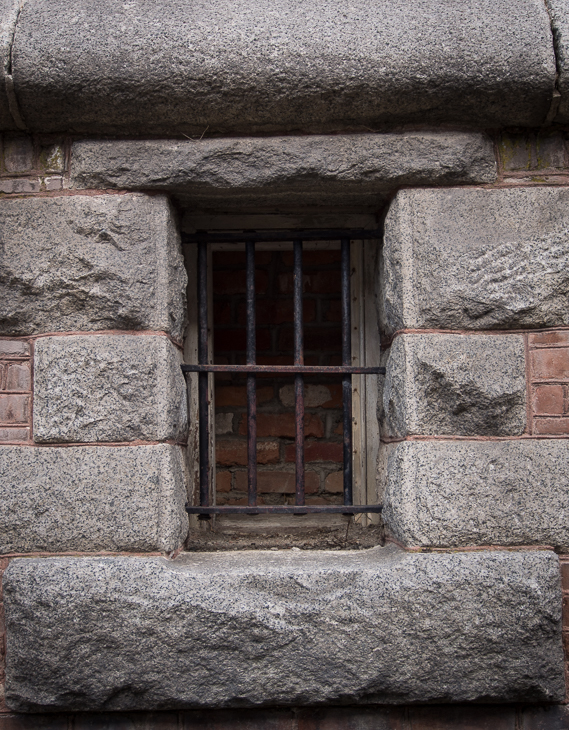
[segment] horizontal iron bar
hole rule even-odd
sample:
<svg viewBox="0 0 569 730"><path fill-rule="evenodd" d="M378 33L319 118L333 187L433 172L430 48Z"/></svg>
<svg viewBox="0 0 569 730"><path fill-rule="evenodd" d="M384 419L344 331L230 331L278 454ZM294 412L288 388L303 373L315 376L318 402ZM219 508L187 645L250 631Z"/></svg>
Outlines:
<svg viewBox="0 0 569 730"><path fill-rule="evenodd" d="M291 505L257 506L215 506L203 507L186 505L186 511L190 514L206 515L215 514L301 514L327 513L354 514L361 513L377 513L382 511L382 505L325 505L295 506Z"/></svg>
<svg viewBox="0 0 569 730"><path fill-rule="evenodd" d="M344 239L359 240L382 239L383 231L379 229L374 230L356 229L328 229L312 230L299 230L252 232L230 232L181 234L182 244L191 244L203 241L210 243L243 243L248 241L259 242L291 242L295 240L310 241L337 240Z"/></svg>
<svg viewBox="0 0 569 730"><path fill-rule="evenodd" d="M278 366L266 365L191 365L183 364L181 367L183 372L207 372L246 373L260 373L293 374L299 373L310 374L340 375L345 374L385 374L386 370L385 367L334 366L321 366L287 365Z"/></svg>

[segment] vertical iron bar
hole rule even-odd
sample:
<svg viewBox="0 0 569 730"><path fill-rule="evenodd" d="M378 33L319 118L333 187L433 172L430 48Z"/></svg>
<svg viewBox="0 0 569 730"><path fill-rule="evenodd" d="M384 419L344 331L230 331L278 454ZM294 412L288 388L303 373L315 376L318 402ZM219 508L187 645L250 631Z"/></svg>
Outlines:
<svg viewBox="0 0 569 730"><path fill-rule="evenodd" d="M257 457L256 450L257 428L256 391L256 376L252 374L247 374L247 442L248 464L248 505L254 507L257 503ZM255 243L247 240L246 246L246 364L256 364L256 328L255 295Z"/></svg>
<svg viewBox="0 0 569 730"><path fill-rule="evenodd" d="M208 373L201 371L198 375L199 423L199 478L200 506L209 506L210 500L209 488L210 476L210 441ZM208 303L207 280L207 245L206 241L199 241L198 246L198 275L197 279L198 299L198 363L202 365L207 364L208 356Z"/></svg>
<svg viewBox="0 0 569 730"><path fill-rule="evenodd" d="M304 378L302 374L296 374L295 379L295 460L296 464L295 493L295 505L305 505L305 475L304 452ZM302 282L302 240L295 240L293 244L294 250L294 270L293 274L294 296L294 365L304 365L303 319Z"/></svg>
<svg viewBox="0 0 569 730"><path fill-rule="evenodd" d="M343 407L343 478L344 505L353 505L353 488L352 483L353 479L352 456L352 388L351 375L345 374L342 379ZM351 365L351 299L350 276L350 239L341 239L341 281L342 303L342 365L347 366Z"/></svg>

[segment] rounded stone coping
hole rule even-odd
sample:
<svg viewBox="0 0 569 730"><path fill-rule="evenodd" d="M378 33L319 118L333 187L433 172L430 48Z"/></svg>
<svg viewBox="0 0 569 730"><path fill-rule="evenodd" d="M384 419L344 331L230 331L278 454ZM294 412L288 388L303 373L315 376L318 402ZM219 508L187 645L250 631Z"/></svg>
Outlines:
<svg viewBox="0 0 569 730"><path fill-rule="evenodd" d="M514 18L510 0L476 0L472 2L428 0L356 0L344 9L334 0L314 0L310 4L274 0L261 11L254 0L196 2L175 0L137 0L123 5L110 0L48 0L27 0L18 16L5 78L12 80L20 116L31 131L127 134L198 135L234 132L325 131L414 123L427 124L452 123L469 127L538 126L544 122L551 107L556 71L552 34L547 10L542 0L517 0ZM0 10L10 17L11 4L4 2Z"/></svg>

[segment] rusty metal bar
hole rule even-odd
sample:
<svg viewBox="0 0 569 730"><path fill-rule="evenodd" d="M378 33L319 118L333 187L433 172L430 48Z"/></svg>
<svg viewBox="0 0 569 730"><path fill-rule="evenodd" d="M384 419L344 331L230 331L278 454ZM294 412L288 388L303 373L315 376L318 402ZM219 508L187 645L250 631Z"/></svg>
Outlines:
<svg viewBox="0 0 569 730"><path fill-rule="evenodd" d="M257 456L256 452L257 430L256 385L256 375L248 372L247 379L247 445L248 463L247 467L248 479L248 505L256 505L257 499ZM246 241L246 361L249 366L255 364L256 358L256 332L255 269L255 241Z"/></svg>
<svg viewBox="0 0 569 730"><path fill-rule="evenodd" d="M348 367L338 366L317 366L293 365L289 366L247 365L187 365L185 364L181 366L183 372L226 372L239 374L240 373L274 373L286 375L299 373L306 374L342 375L343 374L385 374L385 367L366 367L352 366Z"/></svg>
<svg viewBox="0 0 569 730"><path fill-rule="evenodd" d="M378 513L382 511L382 505L359 505L355 506L335 505L311 505L295 506L291 505L249 506L227 506L195 507L187 504L186 511L190 514L198 514L200 515L242 513L240 514L292 514L301 515L310 513L347 514L370 513Z"/></svg>
<svg viewBox="0 0 569 730"><path fill-rule="evenodd" d="M352 374L385 374L385 367L363 367L351 365L351 344L350 239L381 239L382 231L354 230L297 231L236 234L183 234L183 243L198 243L198 365L181 365L184 373L195 372L199 373L199 418L200 506L186 505L186 511L204 518L214 514L237 513L260 514L280 514L335 513L352 514L381 512L381 505L353 505L352 474ZM257 506L256 411L256 373L295 374L296 458L296 505ZM342 375L343 413L344 505L304 505L304 374ZM209 445L210 437L208 372L242 373L247 375L247 394L248 506L211 506L210 501L210 460ZM302 295L302 240L341 240L342 338L342 366L305 366L303 348ZM293 241L294 254L294 366L264 366L256 364L255 269L255 241ZM246 365L213 365L208 363L207 249L209 242L225 242L246 243L246 278L247 328Z"/></svg>
<svg viewBox="0 0 569 730"><path fill-rule="evenodd" d="M181 237L183 245L206 241L210 243L242 243L247 241L258 242L292 242L296 240L309 241L338 240L345 238L353 240L362 240L381 239L384 232L380 229L373 230L357 229L326 229L310 230L284 231L277 231L273 230L257 232L221 232L215 233L199 232L191 234L182 233Z"/></svg>
<svg viewBox="0 0 569 730"><path fill-rule="evenodd" d="M304 376L298 372L295 376L295 502L297 506L305 504L305 480L304 441L305 434L304 425ZM294 257L293 283L294 295L294 364L302 366L304 361L303 314L303 297L302 240L294 240Z"/></svg>
<svg viewBox="0 0 569 730"><path fill-rule="evenodd" d="M353 505L353 491L352 444L352 386L350 374L344 374L342 378L343 410L343 483L344 505ZM351 297L350 276L351 272L350 255L350 239L344 238L341 241L341 287L342 309L342 365L346 367L351 365Z"/></svg>
<svg viewBox="0 0 569 730"><path fill-rule="evenodd" d="M198 377L199 438L199 483L200 505L204 507L210 505L210 447L209 396L208 375L207 371L201 371ZM208 364L208 302L207 279L207 243L201 241L198 245L198 275L197 279L198 299L198 362L202 365Z"/></svg>

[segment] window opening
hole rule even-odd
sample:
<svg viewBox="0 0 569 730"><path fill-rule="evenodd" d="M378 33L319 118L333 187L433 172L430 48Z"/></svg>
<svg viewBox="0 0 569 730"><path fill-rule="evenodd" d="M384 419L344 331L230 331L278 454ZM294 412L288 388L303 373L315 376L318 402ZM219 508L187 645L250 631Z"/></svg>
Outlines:
<svg viewBox="0 0 569 730"><path fill-rule="evenodd" d="M197 244L198 349L198 363L182 365L183 373L198 373L199 449L199 505L187 505L188 513L208 517L213 514L291 514L330 513L351 514L380 512L381 505L353 505L352 387L352 376L364 374L383 374L385 369L378 366L368 367L351 365L351 286L350 245L352 240L380 239L381 231L347 230L266 231L262 233L208 233L182 234L184 244ZM295 505L258 505L257 472L257 374L294 375L295 429ZM305 375L340 375L342 382L343 426L343 505L307 505L305 493L305 402L304 397ZM247 385L247 505L212 505L210 486L212 465L211 443L213 428L210 405L210 377L211 373L237 373L245 376ZM305 365L304 358L303 287L303 242L308 241L326 241L339 240L341 255L341 365ZM289 365L263 365L257 363L255 273L255 245L259 242L293 242L293 363ZM246 364L212 364L209 357L208 266L208 245L217 243L245 244L246 306Z"/></svg>

